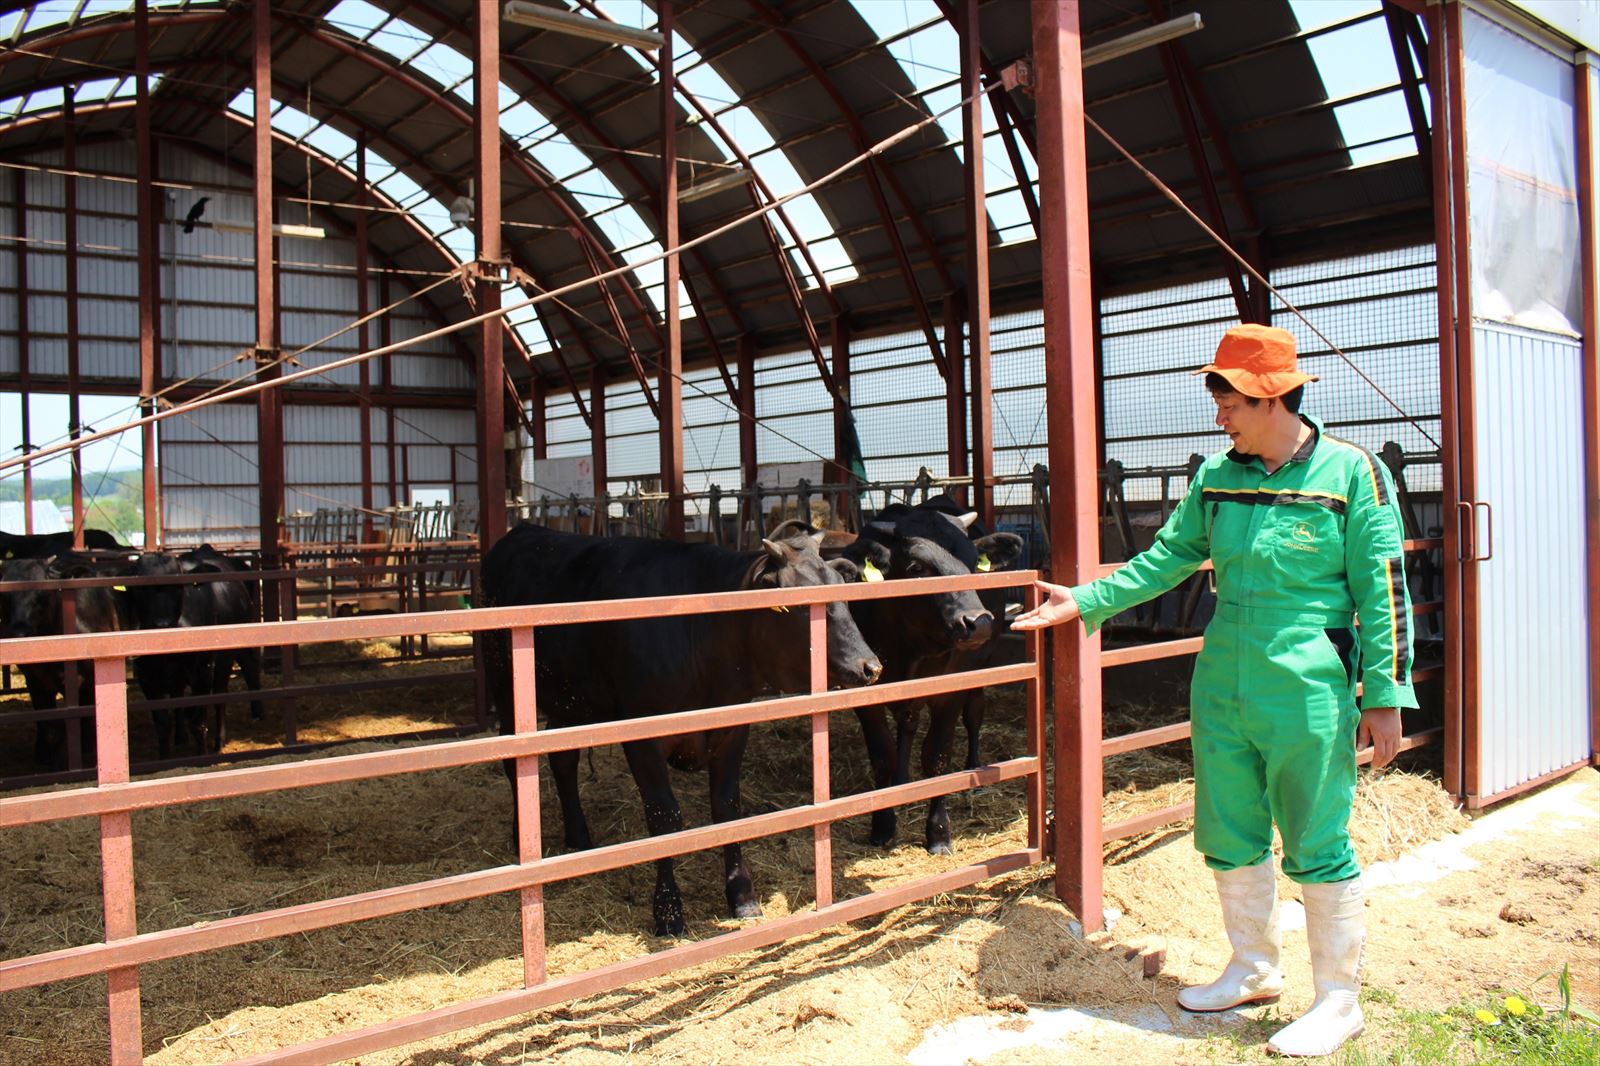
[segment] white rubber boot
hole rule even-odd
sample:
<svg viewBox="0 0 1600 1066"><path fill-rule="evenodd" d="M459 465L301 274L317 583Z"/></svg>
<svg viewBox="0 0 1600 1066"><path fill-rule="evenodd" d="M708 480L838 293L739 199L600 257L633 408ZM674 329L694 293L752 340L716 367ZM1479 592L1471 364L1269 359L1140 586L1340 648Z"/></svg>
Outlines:
<svg viewBox="0 0 1600 1066"><path fill-rule="evenodd" d="M1358 1003L1360 962L1365 930L1364 898L1359 877L1341 882L1303 885L1308 937L1316 996L1309 1011L1269 1040L1268 1050L1286 1056L1312 1057L1329 1055L1364 1030L1364 1018Z"/></svg>
<svg viewBox="0 0 1600 1066"><path fill-rule="evenodd" d="M1254 866L1214 872L1227 934L1234 953L1221 975L1212 983L1182 989L1177 997L1180 1006L1191 1012L1217 1012L1242 1004L1278 997L1283 988L1283 976L1279 968L1280 936L1274 866L1271 858Z"/></svg>

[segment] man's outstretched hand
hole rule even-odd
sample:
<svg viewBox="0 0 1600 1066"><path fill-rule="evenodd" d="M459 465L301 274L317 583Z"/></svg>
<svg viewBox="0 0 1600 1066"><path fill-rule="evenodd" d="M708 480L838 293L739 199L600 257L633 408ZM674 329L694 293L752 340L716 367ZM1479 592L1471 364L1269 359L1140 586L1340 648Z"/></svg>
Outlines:
<svg viewBox="0 0 1600 1066"><path fill-rule="evenodd" d="M1009 626L1013 631L1040 629L1077 619L1080 614L1079 608L1067 587L1036 580L1035 587L1043 598L1039 606L1013 618Z"/></svg>

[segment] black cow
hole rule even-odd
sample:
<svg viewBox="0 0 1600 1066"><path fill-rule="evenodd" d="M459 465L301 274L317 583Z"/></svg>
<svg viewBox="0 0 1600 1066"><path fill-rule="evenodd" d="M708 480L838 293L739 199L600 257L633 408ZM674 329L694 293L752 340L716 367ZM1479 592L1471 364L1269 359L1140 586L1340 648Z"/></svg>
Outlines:
<svg viewBox="0 0 1600 1066"><path fill-rule="evenodd" d="M806 691L809 683L807 611L758 610L630 621L542 627L536 636L536 690L538 705L551 727L587 724L745 702L764 693ZM587 601L835 584L859 579L857 567L846 559L827 564L815 550L820 533L764 540L761 551L737 552L714 545L570 534L523 522L512 530L485 556L480 576L484 606ZM709 771L712 819L718 823L739 818L740 766L750 727L734 727L623 744L624 752L641 794L649 832L654 836L682 829L682 814L671 788L668 766ZM843 603L827 606L829 680L836 687L874 683L882 669ZM561 802L566 846L578 850L592 846L577 790L578 750L551 754L550 761ZM491 698L499 710L502 734L513 732L508 635L500 631L486 641L486 672ZM653 908L656 936L681 936L686 926L671 859L657 861ZM738 843L723 848L726 900L734 917L758 917L760 910Z"/></svg>
<svg viewBox="0 0 1600 1066"><path fill-rule="evenodd" d="M0 616L3 620L3 637L19 638L55 635L63 633L62 594L53 590L0 591ZM45 582L102 576L89 556L68 554L49 558L20 558L7 561L0 570L0 582ZM74 595L74 628L77 633L111 632L122 628L111 588L79 588ZM32 706L37 710L54 709L57 697L67 695L63 663L37 663L21 666ZM66 723L58 719L37 722L34 761L46 770L61 770L67 767ZM86 660L77 663L78 705L87 707L93 703L93 664ZM84 738L86 747L92 738L92 727Z"/></svg>
<svg viewBox="0 0 1600 1066"><path fill-rule="evenodd" d="M886 682L942 675L960 667L956 656L981 651L998 631L997 615L973 591L855 602L852 609L865 639L882 657ZM842 557L859 560L875 549L888 549L890 560L885 576L893 579L966 575L976 571L981 557L988 557L991 569L1007 569L1021 555L1022 540L1012 533L992 533L974 539L968 531L976 519L976 512L963 512L946 496L916 506L893 504L868 521L857 540L838 549ZM895 705L896 735L891 737L886 707L860 708L858 712L877 788L908 782L910 753L919 716L917 705ZM932 712L922 754L923 775L934 776L948 771L956 724L966 700L954 698L931 701ZM951 846L946 798L930 800L925 843L932 854L950 854ZM896 811L889 807L873 812L871 843L887 848L896 836Z"/></svg>
<svg viewBox="0 0 1600 1066"><path fill-rule="evenodd" d="M71 532L60 532L45 534L22 535L0 532L0 560L19 559L45 559L73 552L73 536ZM84 529L85 550L126 551L126 546L118 543L112 534L98 529Z"/></svg>
<svg viewBox="0 0 1600 1066"><path fill-rule="evenodd" d="M171 584L129 586L124 595L132 628L153 630L248 623L256 616L246 566L204 545L180 556L154 552L140 554L127 576L133 577L171 577ZM139 656L134 665L136 678L147 700L226 692L235 662L251 691L260 691L260 648L242 648L211 652L184 652ZM183 708L175 717L170 709L153 710L160 759L172 758L175 731L199 752L219 751L226 740L226 704L218 704L214 730L208 727L204 707ZM242 575L238 581L184 582L184 575L235 573ZM261 701L251 701L251 719L263 717Z"/></svg>
<svg viewBox="0 0 1600 1066"><path fill-rule="evenodd" d="M985 706L985 689L969 689L929 698L930 721L952 721L958 713L965 728L967 746L966 769L974 769L983 764L980 755L980 738ZM947 668L952 673L986 668L994 664L1001 637L1010 631L1006 613L1008 589L992 588L978 591L980 602L994 617L990 640L979 647L955 652ZM964 520L968 511L945 493L925 500L922 507L943 512ZM1020 551L1009 557L989 557L989 572L1001 572L1013 569L1023 560ZM968 527L969 539L983 543L989 532L974 519ZM910 737L902 736L899 758L903 764L909 759Z"/></svg>

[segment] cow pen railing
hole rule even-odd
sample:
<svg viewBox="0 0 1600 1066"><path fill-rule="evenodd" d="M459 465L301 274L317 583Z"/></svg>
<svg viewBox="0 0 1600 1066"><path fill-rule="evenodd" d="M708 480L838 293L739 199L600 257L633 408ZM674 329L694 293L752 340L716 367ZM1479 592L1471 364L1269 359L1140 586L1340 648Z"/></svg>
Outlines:
<svg viewBox="0 0 1600 1066"><path fill-rule="evenodd" d="M256 690L236 689L211 694L129 701L130 713L234 705L258 700L275 706L281 718L281 743L247 750L205 753L137 762L132 769L141 773L310 752L346 744L464 736L488 728L487 703L479 670L449 667L475 653L429 650L428 631L401 636L394 660L361 657L306 660L295 643L281 645L276 664L278 684ZM60 597L63 632L75 632L75 592L87 588L139 588L229 581L278 585L277 601L288 622L296 618L304 595L294 590L298 583L371 578L388 578L398 589L394 602L401 613L419 613L440 600L426 591L430 574L461 571L474 581L478 566L475 549L470 559L458 548L443 556L436 548L408 549L384 565L340 565L324 558L321 565L307 565L308 559L291 559L287 569L230 573L195 573L172 576L115 575L30 582L0 582L0 593L42 592ZM301 741L297 701L313 696L450 684L472 687L473 719L472 723L333 741ZM81 741L84 722L93 718L96 705L79 703L78 659L63 660L63 700L56 708L6 711L0 720L11 725L51 721L64 722L66 769L0 776L0 791L92 780L95 770L84 765ZM440 665L428 672L328 682L310 679L325 670L385 661L426 661ZM198 646L187 637L200 629L170 629L166 651L192 651ZM11 641L0 641L0 674L6 678L6 693L18 691L11 683L11 667L23 662L8 654ZM460 632L440 620L431 632ZM453 601L459 593L452 588L447 598Z"/></svg>
<svg viewBox="0 0 1600 1066"><path fill-rule="evenodd" d="M105 939L98 942L0 961L0 993L89 975L106 974L111 1063L142 1061L139 967L163 960L505 892L520 892L524 987L259 1055L247 1062L327 1062L408 1043L637 982L711 959L756 948L962 887L1042 861L1046 852L1043 694L1038 635L1029 635L1024 663L858 689L828 690L825 603L1023 585L1028 606L1038 603L1031 571L682 597L476 609L468 612L277 622L204 628L14 639L0 645L9 664L93 660L98 765L96 786L0 799L0 830L85 816L99 818ZM514 734L151 780L130 780L126 658L144 654L426 634L510 630ZM132 813L138 811L497 761L515 758L518 863L443 878L143 934L136 921ZM804 608L808 613L810 693L758 702L562 729L537 729L534 691L535 629L544 626L742 610ZM569 854L543 857L540 827L539 754L789 718L811 720L813 800L810 805ZM543 886L549 883L807 827L813 831L815 908L581 973L550 979L545 970ZM838 798L830 795L830 713L1009 682L1025 685L1027 755L979 768ZM1026 782L1027 846L881 891L835 900L831 823L885 808L1008 781Z"/></svg>

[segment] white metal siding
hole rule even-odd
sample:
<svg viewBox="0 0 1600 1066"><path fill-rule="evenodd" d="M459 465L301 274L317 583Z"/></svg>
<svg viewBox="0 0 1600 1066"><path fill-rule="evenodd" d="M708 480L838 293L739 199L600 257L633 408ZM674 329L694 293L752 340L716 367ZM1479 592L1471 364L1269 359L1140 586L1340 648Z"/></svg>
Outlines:
<svg viewBox="0 0 1600 1066"><path fill-rule="evenodd" d="M1493 506L1492 560L1480 564L1480 694L1479 795L1489 796L1587 758L1590 751L1586 633L1591 624L1585 600L1585 544L1581 348L1576 340L1480 322L1474 328L1474 372L1476 392L1478 499ZM1480 554L1487 550L1488 520L1479 519Z"/></svg>

